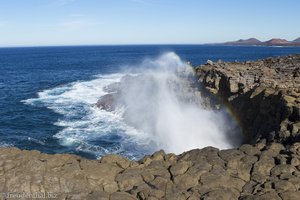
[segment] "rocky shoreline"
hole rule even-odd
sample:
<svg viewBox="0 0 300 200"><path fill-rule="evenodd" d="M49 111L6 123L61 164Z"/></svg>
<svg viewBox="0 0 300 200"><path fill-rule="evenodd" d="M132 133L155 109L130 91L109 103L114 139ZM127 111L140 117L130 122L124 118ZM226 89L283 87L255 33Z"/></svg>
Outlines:
<svg viewBox="0 0 300 200"><path fill-rule="evenodd" d="M34 151L28 151L12 148L0 149L1 160L0 165L0 188L3 193L14 195L23 192L27 194L42 193L50 193L58 199L108 199L112 200L155 199L187 199L191 200L202 199L274 199L282 200L297 199L300 195L300 143L296 143L287 148L278 143L273 143L269 146L259 143L253 146L246 144L237 149L221 150L211 147L189 151L177 156L173 154L166 154L162 151L157 152L150 156L145 156L141 161L130 161L125 158L115 155L104 156L100 161L94 160L88 160L77 156L65 154L59 155L49 155Z"/></svg>
<svg viewBox="0 0 300 200"><path fill-rule="evenodd" d="M211 96L231 108L232 112L238 117L245 136L243 145L236 149L222 150L210 147L188 151L180 155L166 154L162 151L157 152L138 161L131 161L117 155L106 155L99 160L88 160L78 156L65 154L51 155L45 154L35 151L20 150L15 148L0 148L0 190L2 194L1 199L16 199L17 195L50 194L57 199L108 199L112 200L127 199L179 199L229 199L277 199L281 200L298 199L300 195L300 85L300 55L276 58L272 58L251 62L234 62L228 63L220 61L215 63L209 61L204 65L195 68L198 79L202 88L200 88L201 93Z"/></svg>
<svg viewBox="0 0 300 200"><path fill-rule="evenodd" d="M237 62L227 63L221 61L214 63L210 61L205 65L196 68L196 72L201 83L209 93L215 94L222 103L230 107L235 116L237 116L242 126L245 137L244 142L254 144L261 141L265 141L269 143L274 142L279 142L285 144L290 144L300 139L300 59L300 55L290 56L275 58L269 58L253 62L247 62L241 63Z"/></svg>

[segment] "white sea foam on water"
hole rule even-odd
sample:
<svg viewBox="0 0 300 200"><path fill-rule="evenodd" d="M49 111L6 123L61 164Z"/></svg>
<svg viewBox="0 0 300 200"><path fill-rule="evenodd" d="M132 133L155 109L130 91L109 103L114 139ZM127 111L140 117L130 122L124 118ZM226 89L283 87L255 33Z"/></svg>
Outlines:
<svg viewBox="0 0 300 200"><path fill-rule="evenodd" d="M27 137L27 140L35 143L41 145L45 145L45 142L39 139L38 139L31 137Z"/></svg>
<svg viewBox="0 0 300 200"><path fill-rule="evenodd" d="M0 147L12 147L14 145L6 143L1 141L0 143Z"/></svg>
<svg viewBox="0 0 300 200"><path fill-rule="evenodd" d="M176 80L179 84L176 71L187 71L190 67L184 62L174 53L166 53L155 59L146 59L138 68L145 78L128 86L121 97L124 105L116 110L111 112L99 109L95 105L99 98L108 93L103 89L109 85L120 81L127 73L112 74L106 75L98 75L95 79L88 81L80 81L60 86L47 90L38 93L38 98L23 100L24 103L35 106L44 106L64 116L54 124L64 128L53 136L60 140L60 144L71 147L78 151L89 152L99 157L108 153L118 153L126 156L130 158L140 158L143 154L150 153L156 150L163 149L168 152L181 153L190 149L208 146L213 146L224 149L232 146L229 140L228 130L230 129L226 123L226 121L221 112L210 111L201 107L181 101L176 94L176 90L170 88L169 83Z"/></svg>
<svg viewBox="0 0 300 200"><path fill-rule="evenodd" d="M39 92L37 98L28 99L23 101L26 104L37 106L44 106L63 116L55 125L63 127L61 131L55 134L54 137L59 139L60 143L66 146L73 147L74 150L86 152L94 154L98 157L108 153L119 153L134 159L139 153L135 154L125 149L129 148L136 143L135 140L139 140L142 145L144 138L138 131L124 122L122 118L122 110L117 110L113 112L107 112L96 107L95 104L101 96L102 96L108 93L104 91L104 87L111 84L119 81L124 74L112 74L108 75L98 75L96 79L89 81L80 81L61 86L51 89ZM109 148L102 144L98 144L96 143L102 140L106 144L113 143ZM115 137L121 143L117 145L118 141L114 141Z"/></svg>

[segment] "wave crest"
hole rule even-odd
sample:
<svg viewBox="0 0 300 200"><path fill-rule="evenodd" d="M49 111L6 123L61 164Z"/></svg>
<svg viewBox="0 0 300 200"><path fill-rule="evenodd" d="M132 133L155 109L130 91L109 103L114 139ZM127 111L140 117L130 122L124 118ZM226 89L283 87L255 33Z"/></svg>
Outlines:
<svg viewBox="0 0 300 200"><path fill-rule="evenodd" d="M64 128L54 135L63 146L68 146L77 152L81 151L91 153L98 157L108 153L117 153L133 159L139 158L156 150L163 149L168 152L181 153L187 150L208 146L214 146L222 149L233 147L228 134L232 129L232 125L228 125L228 121L221 110L217 112L206 109L198 104L186 101L186 97L180 94L184 88L182 84L186 84L179 75L187 75L192 71L187 63L182 61L175 53L171 52L162 55L158 58L145 60L138 68L135 81L125 86L119 99L123 104L113 111L108 111L95 107L95 103L102 97L112 92L107 90L108 86L121 81L128 73L124 73L105 75L98 75L96 79L88 81L79 81L40 92L37 98L22 101L29 105L46 107L62 115L62 118L54 124Z"/></svg>

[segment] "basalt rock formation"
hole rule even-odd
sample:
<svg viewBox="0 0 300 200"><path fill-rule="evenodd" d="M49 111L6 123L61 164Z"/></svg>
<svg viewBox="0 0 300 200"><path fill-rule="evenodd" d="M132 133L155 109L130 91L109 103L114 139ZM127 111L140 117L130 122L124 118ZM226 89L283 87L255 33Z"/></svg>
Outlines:
<svg viewBox="0 0 300 200"><path fill-rule="evenodd" d="M265 140L270 143L274 141L286 144L291 144L300 140L300 55L296 56L291 56L275 58L270 58L253 62L247 62L241 63L235 62L227 63L219 61L218 63L209 62L205 65L196 68L197 73L199 80L208 91L218 96L223 103L228 105L239 119L243 129L245 137L245 142L253 144L260 141Z"/></svg>
<svg viewBox="0 0 300 200"><path fill-rule="evenodd" d="M132 161L117 155L107 155L98 160L88 160L78 156L65 154L51 155L41 153L37 151L20 150L15 148L0 148L0 188L1 194L0 199L33 199L37 197L52 199L91 199L115 200L146 199L150 200L161 199L179 200L218 199L226 200L237 199L249 200L260 199L274 199L282 200L299 199L300 193L300 179L299 106L299 85L299 74L300 56L290 56L280 58L272 58L259 61L239 63L209 62L205 65L196 68L196 72L203 87L201 93L217 97L223 104L227 104L239 118L245 134L245 143L236 149L222 150L210 147L188 151L179 155L169 154L159 151L138 161ZM106 100L100 101L101 105L109 109L113 109L109 103L114 97L109 95Z"/></svg>
<svg viewBox="0 0 300 200"><path fill-rule="evenodd" d="M14 148L0 149L0 189L4 199L16 198L20 195L26 195L31 199L29 195L43 196L59 199L102 200L166 199L175 200L220 199L224 200L239 199L249 200L260 199L290 200L299 198L300 194L300 143L296 143L287 148L277 142L269 146L260 143L253 146L246 144L237 149L221 150L211 147L189 151L177 156L173 154L166 154L162 151L157 152L150 156L145 156L141 161L130 161L125 158L115 155L108 155L99 160L87 160L77 156L64 154L60 155L49 155L34 151L23 151Z"/></svg>

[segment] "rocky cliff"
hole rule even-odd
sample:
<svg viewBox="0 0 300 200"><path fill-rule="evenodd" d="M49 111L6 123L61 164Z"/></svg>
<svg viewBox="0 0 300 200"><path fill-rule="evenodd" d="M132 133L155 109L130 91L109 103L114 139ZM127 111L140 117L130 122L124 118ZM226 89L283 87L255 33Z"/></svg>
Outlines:
<svg viewBox="0 0 300 200"><path fill-rule="evenodd" d="M196 69L199 80L206 90L215 95L225 104L230 107L233 112L239 119L243 129L245 137L245 142L254 144L259 141L265 140L268 142L276 141L285 144L289 144L299 140L300 132L300 55L296 56L290 56L278 58L270 58L254 62L246 62L242 63L234 62L230 63L220 62L214 63L210 61L205 65L197 67Z"/></svg>
<svg viewBox="0 0 300 200"><path fill-rule="evenodd" d="M280 58L272 58L254 62L234 63L226 63L222 62L214 63L210 61L205 65L195 68L205 94L218 98L219 102L230 107L239 119L245 135L245 144L236 149L222 150L210 147L188 151L180 155L166 154L162 151L157 152L138 161L131 161L116 155L105 156L100 160L89 160L73 155L49 155L34 151L27 151L14 148L0 148L0 188L1 194L0 199L32 199L38 197L51 199L108 199L112 200L141 199L179 199L223 199L276 199L280 200L299 199L300 193L300 181L299 104L300 84L299 76L300 56L289 56Z"/></svg>

